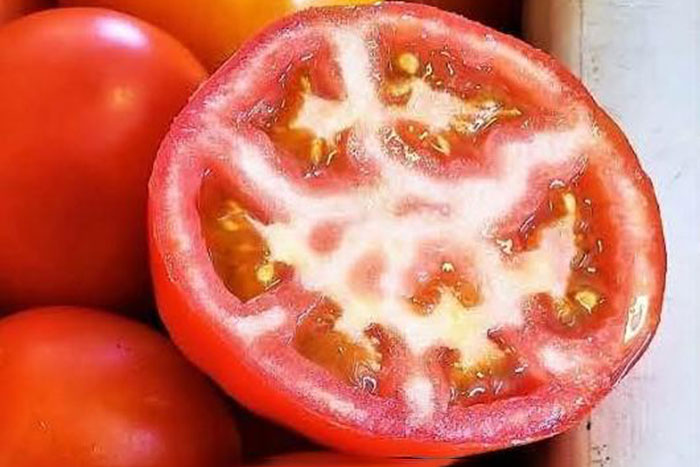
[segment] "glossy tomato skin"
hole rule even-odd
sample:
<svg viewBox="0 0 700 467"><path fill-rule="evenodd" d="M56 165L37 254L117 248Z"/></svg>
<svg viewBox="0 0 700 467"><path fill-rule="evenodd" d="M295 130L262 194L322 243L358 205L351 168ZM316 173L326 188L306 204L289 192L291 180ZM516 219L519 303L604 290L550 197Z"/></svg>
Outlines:
<svg viewBox="0 0 700 467"><path fill-rule="evenodd" d="M109 8L132 14L163 28L179 39L193 51L210 70L214 70L239 47L242 43L269 23L285 15L300 9L313 6L360 4L376 3L376 0L204 0L60 0L61 6L96 6Z"/></svg>
<svg viewBox="0 0 700 467"><path fill-rule="evenodd" d="M17 467L80 466L141 467L228 466L237 464L239 449L236 427L227 406L209 382L188 363L166 339L142 325L103 311L64 307L28 310L0 320L0 412L0 465Z"/></svg>
<svg viewBox="0 0 700 467"><path fill-rule="evenodd" d="M608 354L602 358L607 372L612 366L618 371L578 381L575 385L556 381L537 390L536 397L513 397L495 413L486 403L468 408L481 412L473 426L487 427L484 436L453 439L378 434L359 424L343 424L333 417L309 409L309 399L285 391L279 379L302 380L307 376L288 366L282 377L276 380L256 365L247 336L236 334L236 313L245 307L224 289L214 272L200 233L200 221L193 200L209 163L180 157L197 130L207 135L207 121L199 117L207 112L207 105L221 98L222 90L236 89L231 84L254 73L239 64L252 62L258 52L280 37L286 40L290 29L332 24L349 24L350 20L339 10L327 10L304 13L281 22L247 45L212 77L177 120L161 148L150 183L150 233L152 264L160 313L175 342L195 362L243 404L256 412L296 429L315 440L342 450L370 455L447 457L480 453L547 438L575 426L627 371L647 346L659 322L665 270L665 254L659 214L651 183L640 168L633 151L615 123L607 117L577 80L549 57L512 38L463 20L459 17L425 7L386 3L380 7L353 10L351 20L358 21L383 15L395 19L408 15L440 22L441 30L495 41L503 51L514 52L530 65L542 70L588 111L596 125L596 134L605 136L627 177L632 178L644 201L640 209L648 219L651 295L647 318L632 343L617 352L613 362ZM242 88L249 92L243 98L254 102L257 83L244 82ZM273 357L282 356L284 351L270 343ZM533 93L549 94L537 81ZM625 326L617 316L614 332ZM621 345L609 336L610 346ZM246 105L238 101L227 108ZM500 65L513 66L508 58ZM197 270L196 281L188 275ZM283 57L290 53L281 46ZM330 384L320 389L335 390Z"/></svg>
<svg viewBox="0 0 700 467"><path fill-rule="evenodd" d="M49 0L0 0L0 25L27 14L35 11L53 6L56 2Z"/></svg>
<svg viewBox="0 0 700 467"><path fill-rule="evenodd" d="M135 18L101 9L53 9L22 18L0 29L0 132L3 136L0 152L0 267L0 313L34 306L53 305L80 305L143 311L150 298L145 229L147 182L158 146L172 119L205 76L203 67L181 44L163 32Z"/></svg>

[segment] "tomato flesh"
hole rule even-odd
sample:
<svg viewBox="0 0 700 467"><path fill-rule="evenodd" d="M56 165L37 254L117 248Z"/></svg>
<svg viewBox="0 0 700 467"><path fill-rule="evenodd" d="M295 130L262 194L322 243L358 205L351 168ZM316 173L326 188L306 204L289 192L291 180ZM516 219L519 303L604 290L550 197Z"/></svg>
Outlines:
<svg viewBox="0 0 700 467"><path fill-rule="evenodd" d="M367 8L310 11L274 28L222 68L195 98L163 145L151 184L151 207L155 266L161 315L186 352L243 402L324 442L350 450L398 455L466 454L551 436L580 420L647 343L658 322L664 275L663 240L653 192L622 136L576 81L550 60L505 36L431 8L389 4ZM251 392L232 379L231 364L261 385L260 393ZM218 336L202 350L203 335ZM188 208L191 198L199 199L196 213ZM630 267L639 275L619 274Z"/></svg>
<svg viewBox="0 0 700 467"><path fill-rule="evenodd" d="M245 302L264 293L280 282L280 271L294 266L270 260L270 249L246 212L227 192L226 184L214 188L209 174L201 185L200 206L204 235L213 264L231 291ZM590 239L592 203L588 198L581 207L569 186L558 180L553 180L544 202L525 219L511 238L499 241L508 256L538 248L539 232L569 214L576 216L575 231L578 252L571 262L574 270L585 268L586 277L575 275L570 279L565 296L554 298L545 293L536 297L549 323L579 329L581 321L598 313L605 300L591 284L599 271L592 264L594 253ZM446 133L432 134L427 123L398 120L393 127L382 127L380 131L387 153L410 167L424 169L430 175L441 174L446 166L450 176L462 172L454 166L466 162L475 164L482 155L479 142L490 127L523 115L511 98L509 108L480 90L478 101L461 98L471 115L457 116ZM307 70L291 70L281 81L285 93L277 108L270 108L268 121L260 125L280 153L282 159L288 158L306 183L307 179L333 180L332 188L338 189L335 176L346 177L354 170L347 162L352 159L344 143L351 128L343 128L330 140L317 137L311 129L298 129L296 123L307 101L327 95L328 81L317 85ZM366 346L334 327L342 313L354 313L351 309L344 310L322 294L313 307L303 311L295 331L294 344L299 353L351 385L375 391L381 380L377 380L382 365L377 343ZM483 359L464 366L457 349L443 348L438 360L451 391L451 400L464 405L524 394L537 381L522 382L525 365L519 365L513 348L488 352ZM466 313L480 303L480 293L476 284L457 269L449 256L444 256L435 268L425 268L434 258L430 250L421 261L421 267L407 279L416 283L412 296L405 298L418 315L430 315L446 293L454 297ZM385 104L399 113L412 104L410 97L413 92L430 92L445 85L431 63L425 64L412 52L400 52L391 59L385 70L387 79L381 91L388 95ZM384 274L381 252L358 260L345 278L359 294L381 294L379 284ZM339 239L324 239L326 225L315 228L314 249L330 253L338 247ZM395 212L400 217L440 207L427 205L420 199L408 199ZM343 92L331 97L329 106L342 104ZM329 57L323 56L312 65L320 68ZM468 177L479 171L472 165L467 168ZM452 67L445 67L449 76L454 72ZM380 324L371 322L370 327L381 328ZM338 235L337 229L328 235ZM376 179L363 182L378 183ZM415 91L424 87L430 90Z"/></svg>

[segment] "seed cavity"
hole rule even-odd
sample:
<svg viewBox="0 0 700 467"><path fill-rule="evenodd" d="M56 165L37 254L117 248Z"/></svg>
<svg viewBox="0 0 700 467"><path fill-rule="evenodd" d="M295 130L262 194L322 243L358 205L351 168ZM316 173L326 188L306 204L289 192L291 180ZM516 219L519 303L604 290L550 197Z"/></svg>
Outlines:
<svg viewBox="0 0 700 467"><path fill-rule="evenodd" d="M337 377L351 385L372 393L378 390L378 373L381 368L381 353L375 348L362 345L343 333L335 330L335 323L340 317L342 312L336 304L327 299L322 299L301 316L293 340L294 347L301 355L326 369Z"/></svg>
<svg viewBox="0 0 700 467"><path fill-rule="evenodd" d="M246 302L262 294L280 282L285 265L270 260L270 250L256 226L256 222L247 210L237 201L228 180L213 173L207 173L203 179L199 196L198 207L203 236L213 265L226 288L241 301Z"/></svg>

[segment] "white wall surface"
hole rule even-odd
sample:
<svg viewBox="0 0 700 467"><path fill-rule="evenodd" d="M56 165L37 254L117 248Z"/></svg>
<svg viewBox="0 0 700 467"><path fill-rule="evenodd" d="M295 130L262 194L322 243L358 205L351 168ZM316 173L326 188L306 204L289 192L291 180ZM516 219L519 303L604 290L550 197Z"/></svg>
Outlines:
<svg viewBox="0 0 700 467"><path fill-rule="evenodd" d="M700 0L530 0L525 15L529 37L564 60L627 133L646 170L652 176L661 205L669 258L666 300L660 329L648 352L609 398L593 413L590 437L590 465L597 467L681 467L700 466Z"/></svg>

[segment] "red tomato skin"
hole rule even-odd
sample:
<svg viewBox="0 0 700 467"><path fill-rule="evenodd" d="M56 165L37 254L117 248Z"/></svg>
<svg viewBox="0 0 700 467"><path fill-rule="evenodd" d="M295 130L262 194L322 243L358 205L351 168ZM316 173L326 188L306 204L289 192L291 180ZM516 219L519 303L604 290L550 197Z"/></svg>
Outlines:
<svg viewBox="0 0 700 467"><path fill-rule="evenodd" d="M0 154L0 247L0 313L43 305L77 305L143 311L150 300L145 218L148 179L157 148L172 119L207 73L193 56L173 38L144 22L119 13L98 9L55 9L30 15L5 26L0 32L0 132L3 136Z"/></svg>
<svg viewBox="0 0 700 467"><path fill-rule="evenodd" d="M642 355L657 330L663 293L658 295L650 306L651 312L643 344L629 355L616 379L602 385L591 385L590 397L583 404L573 405L577 389L565 387L552 388L543 398L571 402L567 415L539 431L512 431L510 439L503 439L496 443L478 439L460 443L452 443L429 439L379 437L360 429L337 423L332 419L311 411L298 398L284 393L241 357L245 351L222 330L223 325L202 311L202 303L188 295L188 291L173 278L174 262L169 250L172 243L179 241L178 235L166 226L165 206L172 201L163 197L170 159L176 157L180 138L185 139L194 115L201 110L209 96L207 91L223 85L236 77L238 64L252 58L262 44L275 39L275 34L308 20L327 17L335 18L333 10L318 10L299 14L278 22L246 45L214 74L203 89L194 95L189 106L175 121L170 134L164 141L150 181L149 216L151 267L159 312L173 340L194 363L220 384L225 391L254 412L299 431L313 440L348 453L392 457L412 456L446 458L483 453L550 438L576 426L625 374ZM622 157L625 170L637 175L640 188L652 201L647 207L651 218L659 220L659 209L650 179L639 168L634 152L617 124L601 110L576 78L554 59L514 38L489 30L500 42L521 52L530 60L553 72L561 82L575 90L576 98L590 106L600 131L608 137ZM395 13L408 11L436 15L449 26L459 30L465 27L462 17L418 5L403 5L398 2L389 2L377 8ZM660 222L650 226L654 244L655 275L659 270L659 281L664 284L666 266L666 254ZM182 212L184 225L198 224L196 211ZM498 424L509 425L506 412L498 416Z"/></svg>
<svg viewBox="0 0 700 467"><path fill-rule="evenodd" d="M49 0L0 0L0 25L8 22L14 19L35 11L53 6L56 2Z"/></svg>
<svg viewBox="0 0 700 467"><path fill-rule="evenodd" d="M189 364L166 339L143 325L109 313L90 309L57 307L24 311L5 318L0 323L0 413L0 465L17 467L70 466L94 467L217 466L236 465L239 454L238 435L227 405L206 379Z"/></svg>

